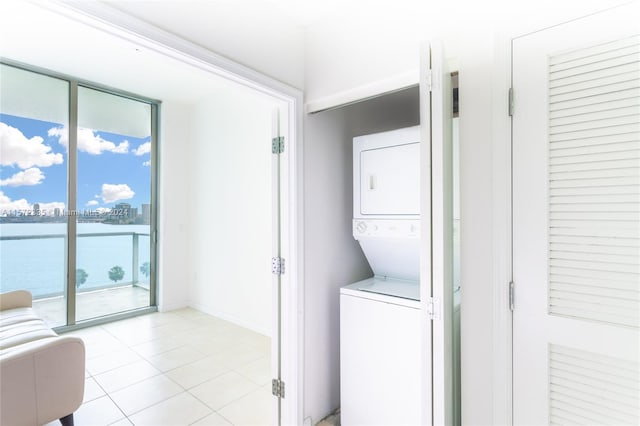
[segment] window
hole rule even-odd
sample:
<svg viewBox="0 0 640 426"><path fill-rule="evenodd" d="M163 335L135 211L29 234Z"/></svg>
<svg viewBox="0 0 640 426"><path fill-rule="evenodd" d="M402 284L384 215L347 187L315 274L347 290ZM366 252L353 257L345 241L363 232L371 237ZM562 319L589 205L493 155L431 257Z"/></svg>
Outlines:
<svg viewBox="0 0 640 426"><path fill-rule="evenodd" d="M35 308L52 326L62 326L119 313L147 309L155 305L155 246L153 237L155 230L155 130L157 102L105 90L71 79L48 75L0 63L1 93L0 118L1 167L0 172L0 287L2 292L20 289L32 291Z"/></svg>

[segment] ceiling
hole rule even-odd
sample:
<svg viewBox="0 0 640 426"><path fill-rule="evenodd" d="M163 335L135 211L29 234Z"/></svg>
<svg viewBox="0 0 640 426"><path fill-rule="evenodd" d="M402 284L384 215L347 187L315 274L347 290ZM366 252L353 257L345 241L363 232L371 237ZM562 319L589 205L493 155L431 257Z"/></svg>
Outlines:
<svg viewBox="0 0 640 426"><path fill-rule="evenodd" d="M171 0L77 0L67 2L81 9L92 3L138 19L216 53L304 90L305 35L310 27L330 32L331 23L336 21L365 23L374 28L386 20L395 20L401 25L434 28L433 34L470 32L482 27L493 29L506 21L523 29L536 28L620 3L625 0L550 0L522 1L488 0L481 2L465 0ZM192 103L212 94L237 86L209 73L93 27L25 1L4 0L0 4L0 57L41 67L156 99ZM248 59L260 64L262 68L256 67Z"/></svg>
<svg viewBox="0 0 640 426"><path fill-rule="evenodd" d="M24 64L124 91L152 99L190 104L210 96L248 89L226 79L138 45L62 15L23 1L7 1L0 6L0 58L11 63Z"/></svg>

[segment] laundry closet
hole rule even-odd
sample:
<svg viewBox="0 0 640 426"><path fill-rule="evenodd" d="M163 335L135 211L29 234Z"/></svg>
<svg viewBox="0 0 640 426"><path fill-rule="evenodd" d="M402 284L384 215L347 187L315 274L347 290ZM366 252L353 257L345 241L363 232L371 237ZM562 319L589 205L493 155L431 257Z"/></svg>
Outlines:
<svg viewBox="0 0 640 426"><path fill-rule="evenodd" d="M325 226L305 229L305 258L315 260L306 262L305 311L317 314L325 321L308 320L305 331L310 336L322 335L323 339L306 341L305 352L310 355L305 370L306 379L331 389L330 403L317 410L328 412L340 406L342 425L391 424L459 424L459 398L455 378L459 376L458 358L459 348L459 298L454 302L453 263L452 112L451 75L440 68L424 76L421 83L359 99L324 110L314 111L305 117L305 177L305 211Z"/></svg>

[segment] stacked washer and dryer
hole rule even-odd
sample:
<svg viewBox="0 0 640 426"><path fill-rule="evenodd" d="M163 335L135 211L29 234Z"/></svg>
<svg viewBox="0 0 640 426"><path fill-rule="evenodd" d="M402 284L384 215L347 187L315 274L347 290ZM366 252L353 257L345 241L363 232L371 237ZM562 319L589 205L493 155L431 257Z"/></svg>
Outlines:
<svg viewBox="0 0 640 426"><path fill-rule="evenodd" d="M340 297L341 421L343 425L420 425L422 395L420 380L421 363L419 259L420 245L420 126L386 132L356 137L353 141L353 171L354 199L353 236L359 243L374 273L373 277L342 287Z"/></svg>

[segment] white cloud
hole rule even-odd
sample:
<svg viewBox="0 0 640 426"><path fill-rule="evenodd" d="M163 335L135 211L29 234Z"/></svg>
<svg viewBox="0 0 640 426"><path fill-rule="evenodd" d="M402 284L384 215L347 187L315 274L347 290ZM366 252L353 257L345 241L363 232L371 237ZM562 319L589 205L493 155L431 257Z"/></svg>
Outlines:
<svg viewBox="0 0 640 426"><path fill-rule="evenodd" d="M99 202L95 200L91 200L86 203L86 206L95 206L99 205Z"/></svg>
<svg viewBox="0 0 640 426"><path fill-rule="evenodd" d="M150 166L151 162L150 161L146 161L141 164L144 166Z"/></svg>
<svg viewBox="0 0 640 426"><path fill-rule="evenodd" d="M41 136L35 136L29 139L18 129L0 122L0 164L4 166L11 166L16 165L22 169L27 169L34 166L44 167L48 167L55 164L60 164L64 161L61 153L53 153L50 146L43 144L44 140Z"/></svg>
<svg viewBox="0 0 640 426"><path fill-rule="evenodd" d="M26 199L12 200L1 191L0 192L0 215L4 215L7 211L14 210L31 210L32 206L28 203Z"/></svg>
<svg viewBox="0 0 640 426"><path fill-rule="evenodd" d="M78 150L94 155L99 155L105 152L124 154L129 152L129 142L126 140L117 145L110 141L105 140L91 129L79 128L78 131L78 143L77 141ZM51 137L58 137L60 144L68 148L68 131L66 127L58 127L49 129L48 134Z"/></svg>
<svg viewBox="0 0 640 426"><path fill-rule="evenodd" d="M24 212L33 210L33 204L30 204L26 199L12 200L1 191L0 192L0 216L8 215L12 211L19 211ZM40 202L39 205L40 211L42 215L55 215L55 208L65 211L65 203L61 202L47 202L49 203Z"/></svg>
<svg viewBox="0 0 640 426"><path fill-rule="evenodd" d="M110 203L121 200L131 199L135 194L127 184L106 184L106 183L102 185L102 193L98 196L106 203Z"/></svg>
<svg viewBox="0 0 640 426"><path fill-rule="evenodd" d="M0 185L7 186L26 186L37 185L41 183L45 178L45 176L39 168L31 168L21 171L6 179L0 181Z"/></svg>
<svg viewBox="0 0 640 426"><path fill-rule="evenodd" d="M146 142L138 146L138 148L133 151L135 155L140 156L151 152L151 144L150 142Z"/></svg>
<svg viewBox="0 0 640 426"><path fill-rule="evenodd" d="M114 148L111 152L121 154L125 154L129 152L129 142L126 140L125 140L122 142Z"/></svg>
<svg viewBox="0 0 640 426"><path fill-rule="evenodd" d="M43 202L39 203L40 209L46 215L54 215L56 207L62 211L65 209L65 205L63 202L59 202L41 203Z"/></svg>

